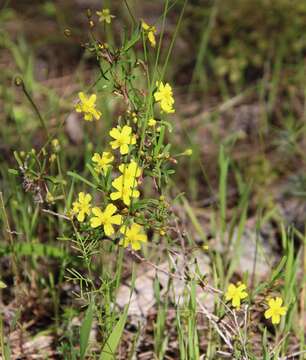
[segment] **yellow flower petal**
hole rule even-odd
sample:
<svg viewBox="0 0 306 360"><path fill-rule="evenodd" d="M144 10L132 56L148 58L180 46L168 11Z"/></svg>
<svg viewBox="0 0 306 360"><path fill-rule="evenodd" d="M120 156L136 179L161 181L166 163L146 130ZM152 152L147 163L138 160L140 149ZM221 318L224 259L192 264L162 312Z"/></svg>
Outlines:
<svg viewBox="0 0 306 360"><path fill-rule="evenodd" d="M91 227L95 228L100 226L102 223L100 218L98 217L94 217L90 219Z"/></svg>
<svg viewBox="0 0 306 360"><path fill-rule="evenodd" d="M121 135L125 137L130 137L131 135L132 130L131 127L130 127L126 125L122 128L122 130Z"/></svg>
<svg viewBox="0 0 306 360"><path fill-rule="evenodd" d="M266 319L267 319L271 318L272 314L272 310L270 309L269 309L265 311L264 315Z"/></svg>
<svg viewBox="0 0 306 360"><path fill-rule="evenodd" d="M108 204L104 212L106 214L109 216L113 215L117 210L117 207L116 206L112 204Z"/></svg>
<svg viewBox="0 0 306 360"><path fill-rule="evenodd" d="M137 251L138 250L141 248L140 243L136 241L134 242L132 242L131 245L132 249Z"/></svg>
<svg viewBox="0 0 306 360"><path fill-rule="evenodd" d="M115 138L113 139L118 139L120 137L121 133L118 128L112 128L109 133L111 137Z"/></svg>
<svg viewBox="0 0 306 360"><path fill-rule="evenodd" d="M83 222L85 218L85 215L83 211L80 211L77 216L77 220L80 222Z"/></svg>
<svg viewBox="0 0 306 360"><path fill-rule="evenodd" d="M104 231L107 236L111 236L114 232L114 229L112 225L111 224L107 224L105 225L104 226Z"/></svg>
<svg viewBox="0 0 306 360"><path fill-rule="evenodd" d="M122 221L122 216L118 214L111 217L113 218L111 219L113 224L117 225L121 225Z"/></svg>
<svg viewBox="0 0 306 360"><path fill-rule="evenodd" d="M120 153L123 155L127 154L129 150L129 149L127 144L124 144L120 146Z"/></svg>
<svg viewBox="0 0 306 360"><path fill-rule="evenodd" d="M272 316L272 324L279 324L280 322L280 315L276 314L275 314L273 315Z"/></svg>
<svg viewBox="0 0 306 360"><path fill-rule="evenodd" d="M101 209L97 207L93 207L92 209L92 213L98 217L101 216L102 212L102 210Z"/></svg>

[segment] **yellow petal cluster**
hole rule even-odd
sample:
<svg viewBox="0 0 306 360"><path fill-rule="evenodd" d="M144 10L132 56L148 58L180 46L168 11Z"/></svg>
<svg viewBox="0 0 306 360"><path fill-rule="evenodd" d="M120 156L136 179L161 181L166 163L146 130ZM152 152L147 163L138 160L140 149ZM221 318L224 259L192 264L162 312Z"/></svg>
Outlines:
<svg viewBox="0 0 306 360"><path fill-rule="evenodd" d="M121 164L119 167L119 171L123 174L113 180L112 185L116 190L109 195L113 201L121 199L125 205L130 206L132 198L139 198L140 194L136 187L137 187L137 179L141 174L141 169L136 162L132 160L129 164Z"/></svg>

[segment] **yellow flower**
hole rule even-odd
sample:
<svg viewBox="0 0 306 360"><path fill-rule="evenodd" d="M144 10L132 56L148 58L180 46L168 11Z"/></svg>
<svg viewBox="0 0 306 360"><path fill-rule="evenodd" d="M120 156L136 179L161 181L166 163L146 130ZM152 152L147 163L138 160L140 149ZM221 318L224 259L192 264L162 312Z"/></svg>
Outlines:
<svg viewBox="0 0 306 360"><path fill-rule="evenodd" d="M246 285L239 283L238 282L237 286L233 284L228 285L228 289L225 295L226 297L226 301L232 300L232 306L237 308L238 309L240 308L240 304L242 299L246 298L248 295L246 291Z"/></svg>
<svg viewBox="0 0 306 360"><path fill-rule="evenodd" d="M123 155L127 154L129 149L128 145L134 145L136 142L136 137L132 132L132 128L126 125L121 129L120 125L116 128L111 129L109 133L111 137L115 139L115 140L110 142L112 148L115 149L120 148L120 153Z"/></svg>
<svg viewBox="0 0 306 360"><path fill-rule="evenodd" d="M154 119L152 118L148 120L148 126L154 127L156 125L157 121Z"/></svg>
<svg viewBox="0 0 306 360"><path fill-rule="evenodd" d="M146 23L147 22L142 21L142 28L145 32L147 35L148 39L150 43L153 48L156 47L156 40L155 38L156 30L155 26L151 26Z"/></svg>
<svg viewBox="0 0 306 360"><path fill-rule="evenodd" d="M90 203L92 198L90 194L85 194L84 192L80 192L78 195L78 201L73 202L73 207L72 211L76 216L77 214L77 219L79 222L83 222L85 218L85 215L89 215L90 213L90 209L91 205Z"/></svg>
<svg viewBox="0 0 306 360"><path fill-rule="evenodd" d="M99 17L99 21L102 22L106 22L104 23L110 24L112 20L112 18L115 18L115 16L110 14L110 10L107 8L106 8L96 12L96 13Z"/></svg>
<svg viewBox="0 0 306 360"><path fill-rule="evenodd" d="M119 165L119 171L123 174L125 185L132 186L130 187L135 187L137 184L136 178L138 178L141 174L141 169L136 162L132 160L129 164L123 164Z"/></svg>
<svg viewBox="0 0 306 360"><path fill-rule="evenodd" d="M111 200L115 201L116 200L121 199L127 207L128 206L129 206L132 198L138 198L140 195L139 191L134 187L131 186L131 180L125 180L123 175L122 175L112 181L112 185L116 190L117 191L111 193L110 196Z"/></svg>
<svg viewBox="0 0 306 360"><path fill-rule="evenodd" d="M264 314L265 318L267 319L272 318L272 324L279 324L280 322L281 316L283 316L285 315L287 311L287 307L283 306L282 305L283 301L282 298L278 297L277 296L274 300L273 298L268 300L269 309L266 310Z"/></svg>
<svg viewBox="0 0 306 360"><path fill-rule="evenodd" d="M99 226L103 226L105 234L105 235L109 236L115 233L113 225L121 225L122 221L122 216L118 214L114 215L117 210L116 206L112 204L108 204L104 211L97 207L92 208L92 212L95 216L91 218L91 227L95 228Z"/></svg>
<svg viewBox="0 0 306 360"><path fill-rule="evenodd" d="M164 86L163 82L156 82L157 88L156 92L154 94L155 101L159 102L160 104L161 110L165 112L166 113L174 113L175 111L173 107L174 101L173 94L171 86L167 83Z"/></svg>
<svg viewBox="0 0 306 360"><path fill-rule="evenodd" d="M92 121L94 119L99 120L101 116L101 112L100 112L95 108L96 106L96 96L97 95L93 94L89 97L85 97L87 96L82 92L78 93L80 101L75 107L75 110L80 113L81 111L84 115L84 120L88 121Z"/></svg>
<svg viewBox="0 0 306 360"><path fill-rule="evenodd" d="M133 250L139 250L141 247L141 242L147 242L147 235L144 233L143 228L144 227L140 225L135 223L130 226L131 227L123 226L121 227L120 232L124 235L123 239L121 239L119 244L124 246L122 247L127 247L130 245Z"/></svg>
<svg viewBox="0 0 306 360"><path fill-rule="evenodd" d="M92 158L92 161L97 164L96 165L95 168L94 168L97 173L107 172L108 169L113 160L114 160L114 156L109 152L103 152L102 155L95 153Z"/></svg>

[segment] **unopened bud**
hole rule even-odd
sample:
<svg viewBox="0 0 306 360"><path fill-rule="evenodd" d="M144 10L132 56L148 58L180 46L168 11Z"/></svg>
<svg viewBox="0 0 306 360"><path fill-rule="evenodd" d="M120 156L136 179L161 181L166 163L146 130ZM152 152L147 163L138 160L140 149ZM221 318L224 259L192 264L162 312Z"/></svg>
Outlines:
<svg viewBox="0 0 306 360"><path fill-rule="evenodd" d="M14 81L16 86L22 86L23 84L23 80L20 76L16 76Z"/></svg>
<svg viewBox="0 0 306 360"><path fill-rule="evenodd" d="M92 13L91 9L87 9L86 14L88 18L91 18L92 17Z"/></svg>
<svg viewBox="0 0 306 360"><path fill-rule="evenodd" d="M184 151L183 155L190 156L193 154L193 150L190 148L188 149L187 149Z"/></svg>
<svg viewBox="0 0 306 360"><path fill-rule="evenodd" d="M71 35L71 30L67 28L64 30L64 34L66 37L70 37Z"/></svg>

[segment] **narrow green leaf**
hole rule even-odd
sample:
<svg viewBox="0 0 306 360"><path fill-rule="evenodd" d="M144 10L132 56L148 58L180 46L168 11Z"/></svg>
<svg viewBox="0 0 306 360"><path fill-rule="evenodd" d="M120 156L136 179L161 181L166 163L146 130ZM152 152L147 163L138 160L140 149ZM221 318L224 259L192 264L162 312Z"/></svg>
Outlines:
<svg viewBox="0 0 306 360"><path fill-rule="evenodd" d="M165 132L165 127L163 126L161 126L161 129L159 135L158 142L154 150L154 155L155 157L159 154L163 144Z"/></svg>
<svg viewBox="0 0 306 360"><path fill-rule="evenodd" d="M92 326L94 311L94 303L92 300L86 312L85 317L81 326L80 331L80 359L83 360L85 357L89 342L89 337Z"/></svg>
<svg viewBox="0 0 306 360"><path fill-rule="evenodd" d="M108 338L104 346L100 355L100 360L114 360L115 358L116 351L123 332L127 317L128 313L128 305L126 305L123 313L119 319L112 332Z"/></svg>
<svg viewBox="0 0 306 360"><path fill-rule="evenodd" d="M81 181L85 183L95 189L97 189L97 186L83 177L78 174L75 173L71 171L68 171L67 174L69 176L76 179Z"/></svg>
<svg viewBox="0 0 306 360"><path fill-rule="evenodd" d="M44 257L65 258L67 255L64 250L60 248L55 246L37 243L18 243L11 246L6 246L0 245L0 255L7 255L14 252L17 256L31 256Z"/></svg>
<svg viewBox="0 0 306 360"><path fill-rule="evenodd" d="M227 182L229 163L229 159L225 152L225 150L223 146L221 146L219 156L219 168L220 172L219 185L219 204L220 208L221 224L221 230L222 240L223 242L224 233L226 229L226 221L227 199Z"/></svg>
<svg viewBox="0 0 306 360"><path fill-rule="evenodd" d="M123 48L123 52L125 52L129 50L132 47L139 41L141 32L140 33L140 28L137 28L132 35L131 39L128 41L126 43Z"/></svg>
<svg viewBox="0 0 306 360"><path fill-rule="evenodd" d="M19 175L18 171L15 169L9 168L8 170L8 174L9 173L16 176Z"/></svg>

